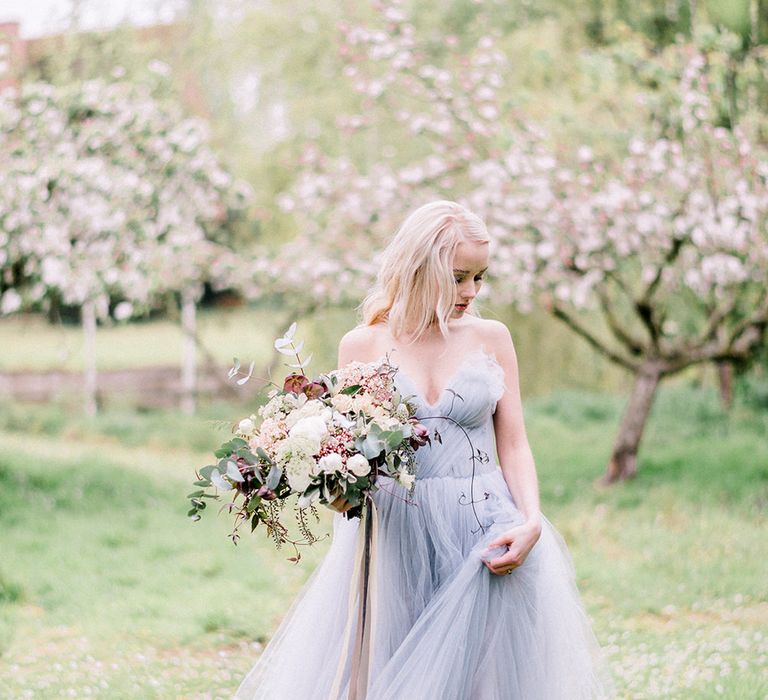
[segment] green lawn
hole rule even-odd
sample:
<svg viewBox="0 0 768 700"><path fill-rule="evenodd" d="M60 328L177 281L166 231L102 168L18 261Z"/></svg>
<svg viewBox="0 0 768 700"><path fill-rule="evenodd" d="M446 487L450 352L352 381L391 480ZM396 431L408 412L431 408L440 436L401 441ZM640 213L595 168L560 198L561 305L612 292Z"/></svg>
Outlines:
<svg viewBox="0 0 768 700"><path fill-rule="evenodd" d="M164 412L111 411L90 422L58 406L32 407L4 405L0 415L0 697L229 698L298 590L327 550L328 539L304 551L298 566L286 560L292 551L276 552L262 531L250 537L246 530L237 548L229 541L230 519L212 508L198 524L186 520L186 500L195 468L208 462L208 451L227 434L208 420L234 417L241 411L225 405L207 407L197 419ZM526 404L527 424L540 475L543 511L570 545L583 597L623 698L765 698L768 693L768 517L768 415L737 406L730 417L723 414L713 392L679 385L662 389L644 443L638 479L606 490L595 487L611 443L622 402L611 395L559 392ZM317 530L329 532L331 511L324 510Z"/></svg>
<svg viewBox="0 0 768 700"><path fill-rule="evenodd" d="M83 367L83 332L79 325L71 324L50 324L40 315L25 314L0 319L0 372L63 370L81 371ZM202 309L198 313L198 333L202 344L220 364L231 363L232 357L237 356L246 364L253 358L259 363L268 361L274 353L273 341L286 330L292 319L283 311L265 307L237 307L231 308ZM178 366L181 361L183 339L179 324L168 318L99 326L96 337L97 366L102 370L154 366ZM300 323L299 337L305 338L307 347L319 351L323 357L329 354L346 326L355 325L348 311L327 311Z"/></svg>

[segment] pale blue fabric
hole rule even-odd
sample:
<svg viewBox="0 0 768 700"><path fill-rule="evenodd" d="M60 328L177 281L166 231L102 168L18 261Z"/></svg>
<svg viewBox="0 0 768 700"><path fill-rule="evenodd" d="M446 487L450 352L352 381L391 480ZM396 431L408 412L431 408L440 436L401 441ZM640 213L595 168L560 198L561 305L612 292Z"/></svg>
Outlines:
<svg viewBox="0 0 768 700"><path fill-rule="evenodd" d="M435 405L430 405L405 373L399 370L394 379L403 393L412 395L426 426L439 430L442 440L419 449L415 491L411 494L390 478L382 478L375 496L379 530L376 568L377 614L367 700L576 700L613 697L609 672L578 593L572 560L562 537L544 515L541 536L523 564L510 575L493 575L481 561L505 553L504 547L485 552L486 544L524 520L513 501L496 459L492 416L504 389L504 372L493 355L479 349L467 355L448 383ZM238 700L344 700L348 693L350 651L342 647L359 520L348 520L340 513L333 515L333 540L325 558L306 582L261 656L235 692ZM347 660L340 699L328 697L338 664L343 655ZM476 456L474 484L470 495L473 447ZM428 417L447 415L458 423Z"/></svg>

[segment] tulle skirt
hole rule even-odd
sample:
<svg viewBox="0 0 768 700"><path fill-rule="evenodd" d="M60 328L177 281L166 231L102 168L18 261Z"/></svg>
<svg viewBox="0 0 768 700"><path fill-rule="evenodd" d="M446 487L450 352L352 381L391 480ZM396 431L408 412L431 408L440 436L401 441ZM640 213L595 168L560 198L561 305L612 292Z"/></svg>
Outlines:
<svg viewBox="0 0 768 700"><path fill-rule="evenodd" d="M524 562L509 575L493 575L482 562L505 553L504 546L487 550L488 543L523 520L509 493L499 468L474 477L472 499L467 499L469 480L460 476L417 479L413 495L388 478L382 481L382 489L375 494L377 533L373 576L374 614L366 700L575 700L613 697L613 690L603 653L593 633L576 586L574 566L566 544L549 520L542 515L542 534ZM261 656L239 686L234 697L241 700L346 700L349 696L352 648L348 629L356 624L358 598L354 584L355 558L359 551L360 521L336 513L333 520L333 538L328 553L303 586Z"/></svg>

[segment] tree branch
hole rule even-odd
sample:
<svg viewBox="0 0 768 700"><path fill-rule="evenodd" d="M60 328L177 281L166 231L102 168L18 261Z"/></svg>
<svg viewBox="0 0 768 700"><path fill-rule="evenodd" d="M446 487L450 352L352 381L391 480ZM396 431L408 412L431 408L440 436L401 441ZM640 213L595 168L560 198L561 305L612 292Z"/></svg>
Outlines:
<svg viewBox="0 0 768 700"><path fill-rule="evenodd" d="M615 338L626 346L630 354L634 356L641 356L645 348L641 342L633 337L626 331L622 329L610 306L610 300L604 289L597 289L597 294L599 298L602 311L608 326Z"/></svg>
<svg viewBox="0 0 768 700"><path fill-rule="evenodd" d="M551 310L554 316L562 321L590 344L594 348L614 362L634 373L639 366L639 363L634 362L609 348L605 345L595 336L590 331L585 328L560 307L554 305Z"/></svg>

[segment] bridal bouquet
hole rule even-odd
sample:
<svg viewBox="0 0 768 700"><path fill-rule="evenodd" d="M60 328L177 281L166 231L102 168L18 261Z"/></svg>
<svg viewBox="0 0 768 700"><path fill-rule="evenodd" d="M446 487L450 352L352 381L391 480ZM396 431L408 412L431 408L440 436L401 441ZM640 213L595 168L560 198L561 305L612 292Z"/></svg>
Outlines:
<svg viewBox="0 0 768 700"><path fill-rule="evenodd" d="M289 497L296 496L294 512L302 535L308 544L316 541L306 522L305 512L308 508L318 520L315 504L329 504L341 496L353 506L343 514L348 518L361 516L365 499L378 488L377 479L381 476L390 477L410 491L415 477L415 450L430 441L428 431L415 416L415 406L397 390L393 378L397 369L386 360L380 363L354 363L311 379L303 372L311 357L302 362L298 356L304 342L293 343L297 324L293 323L284 336L275 340L275 348L281 353L296 356L297 362L288 366L297 370L285 377L282 387L270 390L265 405L232 425L233 436L214 452L217 462L199 469L195 486L204 487L188 495L192 505L188 515L196 521L206 506L205 498L219 499L219 495L204 492L209 487L234 494L232 502L226 505L231 512L237 507L235 528L230 536L236 545L238 527L249 519L252 532L262 522L279 547L286 542L298 543L288 538L288 530L280 517ZM236 358L230 377L238 372L240 365Z"/></svg>

